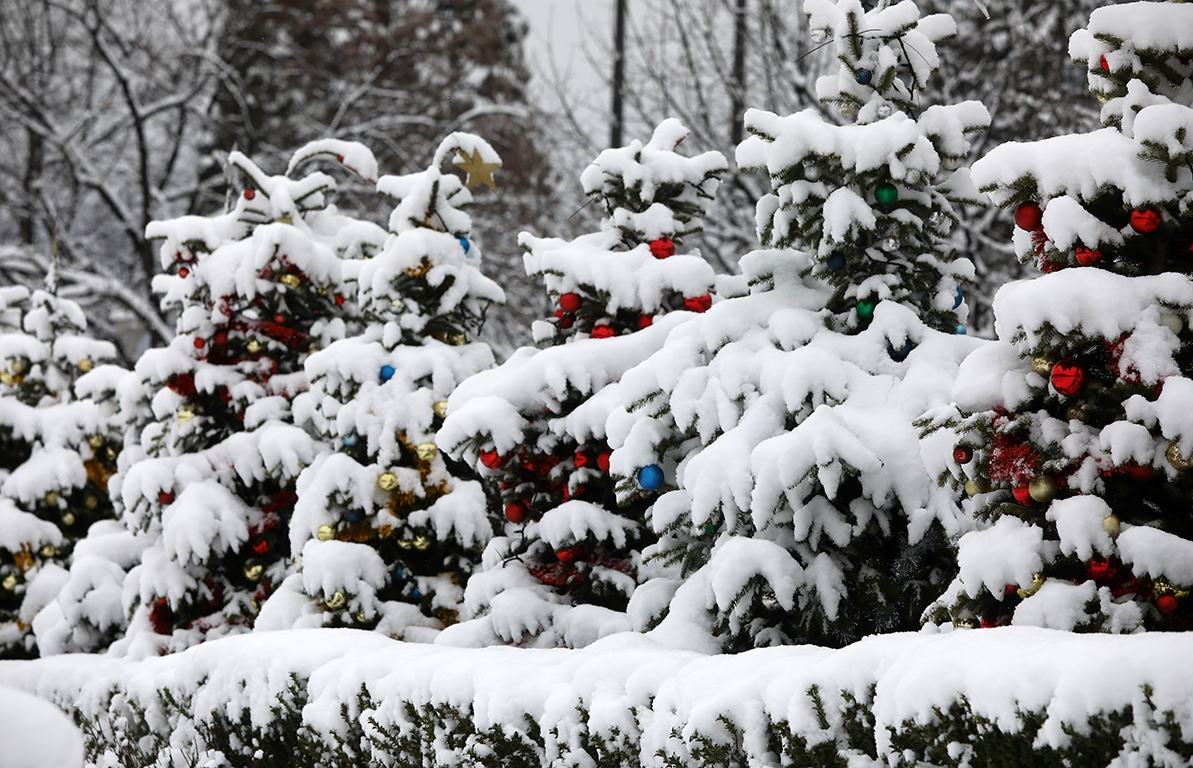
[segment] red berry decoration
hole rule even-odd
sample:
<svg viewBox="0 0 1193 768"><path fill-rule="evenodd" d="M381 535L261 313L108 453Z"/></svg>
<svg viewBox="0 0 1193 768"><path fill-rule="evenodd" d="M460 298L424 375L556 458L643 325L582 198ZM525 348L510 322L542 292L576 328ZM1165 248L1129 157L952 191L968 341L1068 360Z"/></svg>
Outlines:
<svg viewBox="0 0 1193 768"><path fill-rule="evenodd" d="M520 502L511 502L505 506L504 512L507 519L511 522L517 524L524 522L527 517L527 509L525 505Z"/></svg>
<svg viewBox="0 0 1193 768"><path fill-rule="evenodd" d="M953 459L959 464L967 464L973 459L973 450L969 446L959 445L953 449Z"/></svg>
<svg viewBox="0 0 1193 768"><path fill-rule="evenodd" d="M605 473L609 472L611 453L611 451L605 450L598 454L597 461L597 465L600 470Z"/></svg>
<svg viewBox="0 0 1193 768"><path fill-rule="evenodd" d="M579 295L573 292L563 293L559 298L559 306L565 313L573 313L579 310L581 306L581 299Z"/></svg>
<svg viewBox="0 0 1193 768"><path fill-rule="evenodd" d="M653 324L653 316L648 314L640 314L637 324L639 329L643 329L649 327Z"/></svg>
<svg viewBox="0 0 1193 768"><path fill-rule="evenodd" d="M1166 594L1158 597L1157 602L1157 606L1162 613L1167 614L1171 614L1177 610L1179 603L1178 598L1174 595Z"/></svg>
<svg viewBox="0 0 1193 768"><path fill-rule="evenodd" d="M1050 379L1052 385L1057 392L1065 396L1074 396L1083 389L1086 373L1084 368L1076 359L1068 358L1057 363L1051 370Z"/></svg>
<svg viewBox="0 0 1193 768"><path fill-rule="evenodd" d="M246 200L250 200L254 199L255 195L255 190L251 188L247 188L249 189L245 189L243 195Z"/></svg>
<svg viewBox="0 0 1193 768"><path fill-rule="evenodd" d="M1013 488L1013 494L1016 500L1021 504L1025 506L1031 506L1033 501L1030 495L1029 487L1027 485L1024 485Z"/></svg>
<svg viewBox="0 0 1193 768"><path fill-rule="evenodd" d="M1137 233L1146 234L1153 232L1160 226L1161 220L1161 216L1158 209L1151 207L1141 209L1133 210L1130 216L1130 225Z"/></svg>
<svg viewBox="0 0 1193 768"><path fill-rule="evenodd" d="M482 465L490 469L498 469L504 462L503 457L495 450L489 450L480 452L480 460Z"/></svg>
<svg viewBox="0 0 1193 768"><path fill-rule="evenodd" d="M1021 229L1034 232L1042 228L1042 217L1043 213L1039 204L1033 201L1023 203L1016 207L1014 215L1015 224Z"/></svg>
<svg viewBox="0 0 1193 768"><path fill-rule="evenodd" d="M1082 266L1089 266L1096 263L1102 259L1102 253L1097 249L1092 249L1081 246L1077 246L1075 250L1075 257L1078 263Z"/></svg>
<svg viewBox="0 0 1193 768"><path fill-rule="evenodd" d="M617 336L616 330L611 325L599 325L594 327L591 334L592 338L602 339Z"/></svg>
<svg viewBox="0 0 1193 768"><path fill-rule="evenodd" d="M186 278L189 274L189 269L186 267L181 267L178 271L178 276L182 278Z"/></svg>
<svg viewBox="0 0 1193 768"><path fill-rule="evenodd" d="M684 298L684 307L690 311L698 313L702 313L711 308L712 302L710 294L705 293L703 296L688 298Z"/></svg>
<svg viewBox="0 0 1193 768"><path fill-rule="evenodd" d="M649 246L651 254L657 259L665 259L675 254L675 246L672 240L668 238L661 238L651 242Z"/></svg>

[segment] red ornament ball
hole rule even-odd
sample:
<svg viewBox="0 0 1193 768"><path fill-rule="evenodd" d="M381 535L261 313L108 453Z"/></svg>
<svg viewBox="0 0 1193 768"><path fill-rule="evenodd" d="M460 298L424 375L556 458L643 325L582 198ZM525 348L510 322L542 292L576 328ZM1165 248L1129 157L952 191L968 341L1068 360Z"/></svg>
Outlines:
<svg viewBox="0 0 1193 768"><path fill-rule="evenodd" d="M1077 246L1075 250L1075 257L1078 263L1082 266L1089 266L1096 263L1102 259L1102 253L1097 249L1086 248L1083 246Z"/></svg>
<svg viewBox="0 0 1193 768"><path fill-rule="evenodd" d="M189 274L189 270L186 266L179 268L177 275L182 278L186 278Z"/></svg>
<svg viewBox="0 0 1193 768"><path fill-rule="evenodd" d="M1022 203L1016 207L1014 214L1015 225L1022 229L1028 231L1036 231L1042 228L1042 217L1043 213L1039 203L1032 201Z"/></svg>
<svg viewBox="0 0 1193 768"><path fill-rule="evenodd" d="M342 306L344 302L344 297L340 294L335 294L334 301L337 306Z"/></svg>
<svg viewBox="0 0 1193 768"><path fill-rule="evenodd" d="M1133 210L1130 216L1130 225L1137 233L1146 234L1153 232L1160 226L1161 220L1161 216L1158 209L1151 207L1141 209Z"/></svg>
<svg viewBox="0 0 1193 768"><path fill-rule="evenodd" d="M711 308L712 302L710 294L705 293L703 296L688 298L684 298L684 307L690 311L698 313L702 313Z"/></svg>
<svg viewBox="0 0 1193 768"><path fill-rule="evenodd" d="M579 310L581 306L581 299L579 295L573 292L563 293L559 298L559 305L560 309L567 313L573 313Z"/></svg>
<svg viewBox="0 0 1193 768"><path fill-rule="evenodd" d="M1094 557L1089 560L1088 569L1091 577L1096 580L1102 580L1107 578L1111 573L1112 568L1109 560L1104 558Z"/></svg>
<svg viewBox="0 0 1193 768"><path fill-rule="evenodd" d="M585 560L587 556L585 549L581 546L576 546L564 549L557 552L557 557L560 562L567 563L571 563Z"/></svg>
<svg viewBox="0 0 1193 768"><path fill-rule="evenodd" d="M595 463L595 458L591 452L582 450L575 453L573 459L575 467L580 468L588 467Z"/></svg>
<svg viewBox="0 0 1193 768"><path fill-rule="evenodd" d="M480 452L479 458L483 466L490 469L498 469L504 462L503 457L495 450L488 450Z"/></svg>
<svg viewBox="0 0 1193 768"><path fill-rule="evenodd" d="M1015 499L1021 504L1025 506L1032 506L1033 501L1030 495L1029 487L1027 485L1024 485L1013 488L1013 494Z"/></svg>
<svg viewBox="0 0 1193 768"><path fill-rule="evenodd" d="M963 445L957 445L953 451L953 459L959 464L967 464L973 459L973 451L971 447Z"/></svg>
<svg viewBox="0 0 1193 768"><path fill-rule="evenodd" d="M1050 379L1053 388L1063 396L1073 396L1082 390L1086 374L1084 367L1075 359L1068 358L1057 363L1051 370Z"/></svg>
<svg viewBox="0 0 1193 768"><path fill-rule="evenodd" d="M213 344L216 346L224 346L227 342L227 332L222 330L217 332L213 338Z"/></svg>
<svg viewBox="0 0 1193 768"><path fill-rule="evenodd" d="M1110 72L1111 70L1110 66L1104 54L1099 57L1099 66L1105 71Z"/></svg>
<svg viewBox="0 0 1193 768"><path fill-rule="evenodd" d="M160 505L165 506L171 504L174 500L175 496L172 492L160 491L158 496L158 500Z"/></svg>
<svg viewBox="0 0 1193 768"><path fill-rule="evenodd" d="M592 338L602 339L617 336L617 332L611 325L598 325L593 328L591 334Z"/></svg>
<svg viewBox="0 0 1193 768"><path fill-rule="evenodd" d="M196 337L193 342L193 346L197 349L202 349L206 345L206 341L202 338Z"/></svg>
<svg viewBox="0 0 1193 768"><path fill-rule="evenodd" d="M286 317L282 314L278 313L280 314L275 314L274 319L274 323L280 325L284 325L286 321Z"/></svg>
<svg viewBox="0 0 1193 768"><path fill-rule="evenodd" d="M250 200L254 199L255 195L255 190L251 188L247 188L249 189L245 189L243 195L246 200Z"/></svg>
<svg viewBox="0 0 1193 768"><path fill-rule="evenodd" d="M649 327L653 324L653 316L649 314L640 314L637 325L639 329L643 329Z"/></svg>
<svg viewBox="0 0 1193 768"><path fill-rule="evenodd" d="M270 550L270 544L268 539L262 538L253 543L251 548L255 553L263 555L268 553Z"/></svg>
<svg viewBox="0 0 1193 768"><path fill-rule="evenodd" d="M1127 469L1127 474L1129 478L1137 482L1151 482L1155 477L1155 470L1150 466L1140 465L1133 463Z"/></svg>
<svg viewBox="0 0 1193 768"><path fill-rule="evenodd" d="M1175 595L1168 594L1157 597L1157 606L1162 613L1167 614L1173 613L1177 610L1179 603L1178 599Z"/></svg>
<svg viewBox="0 0 1193 768"><path fill-rule="evenodd" d="M528 514L528 510L524 504L520 502L511 502L505 506L504 512L507 519L511 522L517 524L524 522L527 518Z"/></svg>
<svg viewBox="0 0 1193 768"><path fill-rule="evenodd" d="M607 473L609 472L610 465L611 451L606 450L599 453L597 457L597 465L600 471Z"/></svg>
<svg viewBox="0 0 1193 768"><path fill-rule="evenodd" d="M675 254L676 250L672 240L668 238L661 238L651 242L649 246L651 254L657 259L665 259Z"/></svg>

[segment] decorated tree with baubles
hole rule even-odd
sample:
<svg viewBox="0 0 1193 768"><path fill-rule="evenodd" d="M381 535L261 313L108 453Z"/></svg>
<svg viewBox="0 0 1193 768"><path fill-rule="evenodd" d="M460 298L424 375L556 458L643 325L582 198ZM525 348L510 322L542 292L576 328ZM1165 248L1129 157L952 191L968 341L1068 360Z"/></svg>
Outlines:
<svg viewBox="0 0 1193 768"><path fill-rule="evenodd" d="M500 490L504 529L485 550L483 569L467 583L464 615L475 620L450 629L443 641L469 644L510 643L580 646L603 634L630 627L623 612L637 582L641 549L651 538L642 502L619 508L615 500L604 427L622 373L657 349L680 318L709 309L714 272L696 253L677 252L682 238L695 233L727 164L716 151L686 157L676 150L689 131L673 118L658 125L649 141L603 151L580 176L585 193L606 212L600 230L571 240L520 235L527 273L541 278L558 309L551 321L535 321L533 334L543 348L521 348L502 366L467 379L450 398L450 413L439 434L444 449L475 467Z"/></svg>
<svg viewBox="0 0 1193 768"><path fill-rule="evenodd" d="M1165 2L1138 2L1098 9L1070 41L1071 59L1086 68L1091 91L1103 102L1101 130L997 147L974 167L974 179L999 205L1015 208L1015 245L1021 260L1037 265L1046 275L1003 286L994 302L999 341L967 360L956 383L954 406L935 413L930 426L957 444L938 461L943 480L965 484L975 514L990 525L959 540L960 574L928 619L960 627L1014 623L1084 631L1193 628L1193 459L1193 339L1188 328L1193 292L1193 5Z"/></svg>
<svg viewBox="0 0 1193 768"><path fill-rule="evenodd" d="M324 447L294 422L290 402L309 387L303 364L311 353L346 335L354 314L342 288L341 255L370 255L381 247L385 230L339 213L327 200L336 188L333 177L319 171L298 177L297 170L304 161L327 156L370 182L376 178L376 163L370 151L356 143L326 140L299 149L285 175L269 176L242 154L231 152L228 162L240 172L243 190L229 197L228 211L211 217L189 216L151 223L147 235L161 241L162 274L154 280L165 310L178 313L177 336L167 347L146 352L134 368L141 399L149 404L150 421L130 428L130 462L121 475L118 499L125 527L142 535L145 547L124 582L124 600L132 615L128 640L143 652L183 648L206 639L250 629L260 604L293 569L287 534L298 474Z"/></svg>
<svg viewBox="0 0 1193 768"><path fill-rule="evenodd" d="M384 247L373 259L344 264L346 285L352 286L366 325L362 334L334 342L305 361L312 390L295 401L296 419L336 449L317 458L298 480L298 501L289 533L289 550L298 556L299 572L290 577L262 610L258 627L331 626L373 629L398 638L426 640L456 619L464 583L493 532L486 495L473 470L448 458L436 447L435 434L445 415L448 395L467 377L494 364L489 345L470 341L492 304L505 301L501 288L480 273L480 249L471 241L470 188L482 183L495 187L492 177L501 160L486 141L468 133L452 133L441 143L428 170L401 176L382 176L377 191L395 202ZM448 159L467 170L467 180L440 170Z"/></svg>
<svg viewBox="0 0 1193 768"><path fill-rule="evenodd" d="M0 659L39 655L32 627L36 614L53 599L67 578L66 567L76 552L76 545L91 525L114 515L107 491L108 480L115 471L121 436L114 419L115 403L112 396L117 382L128 372L113 363L117 351L111 343L86 336L87 322L83 310L73 301L56 295L55 275L51 274L45 291L34 291L30 299L24 289L4 289L4 328L0 335ZM21 312L18 328L5 321L17 322L16 313Z"/></svg>
<svg viewBox="0 0 1193 768"><path fill-rule="evenodd" d="M989 121L979 102L922 108L918 94L938 63L934 44L954 32L949 16L921 16L912 1L864 10L859 0L808 0L804 6L815 40L833 44L841 67L817 82L821 100L857 120L838 126L814 108L787 116L749 109L744 121L751 136L737 150L739 166L767 173L774 191L756 204L761 249L743 257L740 293L675 329L659 352L624 376L620 392L623 408L609 418L613 470L624 503L653 503L650 521L659 539L646 553L657 572L636 591L629 612L637 630L655 629L673 641L709 651L791 643L841 646L870 634L919 628L920 614L954 574L947 539L969 528L951 490L938 488L921 463L916 417L947 402L960 360L979 343L964 336L965 307L962 291L974 268L949 242L959 206L978 199L967 170L958 167L969 151L969 138Z"/></svg>

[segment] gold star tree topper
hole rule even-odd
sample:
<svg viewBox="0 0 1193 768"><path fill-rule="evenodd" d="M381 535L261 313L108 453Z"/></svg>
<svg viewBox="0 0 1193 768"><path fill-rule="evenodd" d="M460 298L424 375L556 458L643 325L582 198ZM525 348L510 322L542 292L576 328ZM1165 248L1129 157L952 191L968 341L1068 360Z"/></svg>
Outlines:
<svg viewBox="0 0 1193 768"><path fill-rule="evenodd" d="M474 149L470 155L461 150L459 160L453 161L455 165L467 173L466 185L469 190L481 182L492 189L497 190L491 174L501 166L501 162L491 163L484 162L478 149Z"/></svg>

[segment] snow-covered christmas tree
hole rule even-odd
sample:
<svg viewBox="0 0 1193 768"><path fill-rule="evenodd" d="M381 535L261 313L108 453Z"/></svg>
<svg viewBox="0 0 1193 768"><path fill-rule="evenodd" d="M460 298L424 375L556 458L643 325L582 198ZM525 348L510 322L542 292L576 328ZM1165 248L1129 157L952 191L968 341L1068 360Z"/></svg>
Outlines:
<svg viewBox="0 0 1193 768"><path fill-rule="evenodd" d="M1015 208L1017 254L1047 274L1002 287L994 303L999 341L967 360L956 383L955 406L934 414L932 425L958 442L938 464L946 479L965 484L976 514L991 525L960 540L960 576L929 618L959 626L1023 624L1090 631L1193 628L1193 604L1186 595L1193 586L1193 458L1193 340L1188 329L1193 289L1193 5L1168 2L1137 2L1098 9L1070 41L1070 58L1087 69L1090 91L1102 101L1102 130L995 148L974 167L974 180L1002 206Z"/></svg>
<svg viewBox="0 0 1193 768"><path fill-rule="evenodd" d="M785 117L757 110L745 113L750 137L737 149L739 165L768 173L775 191L756 206L761 249L743 257L740 293L673 331L662 351L624 376L621 394L625 410L609 419L613 469L623 500L652 499L652 524L660 539L647 555L665 569L639 588L629 609L637 629L657 628L672 642L713 650L802 642L841 646L868 634L917 628L921 612L952 575L946 538L965 529L951 493L937 489L921 463L915 419L924 409L946 403L959 361L977 344L964 336L963 286L972 275L972 263L958 256L948 237L959 206L979 197L961 164L969 149L968 136L987 125L988 113L979 102L921 108L918 95L938 64L934 43L954 33L951 19L943 14L922 17L912 1L865 10L859 0L807 0L804 7L815 41L833 44L841 67L818 81L820 98L856 122L838 126L814 108ZM657 491L650 475L662 475Z"/></svg>
<svg viewBox="0 0 1193 768"><path fill-rule="evenodd" d="M689 131L676 120L666 120L656 128L649 142L606 150L580 175L585 192L606 214L600 230L571 240L520 235L527 272L542 278L557 310L551 321L536 321L532 332L544 349L521 348L502 366L469 379L453 395L439 441L451 454L465 459L498 485L504 514L504 535L495 537L484 554L484 571L473 576L466 593L466 616L477 619L453 629L445 641L473 644L498 642L582 646L607 633L630 627L623 612L637 582L641 549L651 538L641 501L619 508L614 497L604 423L617 401L617 383L624 371L656 350L680 318L709 309L714 272L696 253L676 253L679 241L700 230L700 217L713 197L726 161L716 151L686 157L676 150Z"/></svg>
<svg viewBox="0 0 1193 768"><path fill-rule="evenodd" d="M483 138L456 132L442 141L428 170L403 176L384 176L378 182L377 191L396 202L383 249L371 259L344 264L346 284L354 287L366 326L363 333L334 343L306 360L312 390L295 401L296 419L337 449L318 458L298 480L298 500L289 535L290 551L299 556L300 572L291 577L262 611L260 627L337 626L367 628L405 639L427 639L456 619L464 582L493 533L486 493L471 468L448 459L436 446L435 433L446 413L448 395L467 377L494 364L488 344L469 341L492 304L505 301L501 288L480 273L480 251L471 238L471 220L463 209L472 203L471 185L488 182L501 161ZM467 184L440 167L450 159L468 170Z"/></svg>
<svg viewBox="0 0 1193 768"><path fill-rule="evenodd" d="M228 158L243 180L243 190L229 195L228 211L211 217L188 216L150 224L147 235L161 240L161 274L154 281L165 309L178 313L178 335L167 347L146 352L135 366L134 381L121 391L122 410L146 417L129 423L115 497L124 531L106 533L121 541L105 548L135 562L123 580L123 606L132 616L127 642L142 652L175 649L251 627L260 604L292 569L286 531L295 500L294 480L323 448L292 421L291 400L309 387L302 365L309 353L351 332L352 304L346 303L341 283L341 260L374 254L384 240L384 229L341 214L328 201L336 182L322 171L292 179L302 162L326 155L370 182L377 176L374 156L360 144L327 140L307 145L295 154L286 175L270 176L236 151ZM77 624L88 616L89 593L106 588L81 572L78 584L66 589L55 612L63 621L43 627L61 651L80 647Z"/></svg>
<svg viewBox="0 0 1193 768"><path fill-rule="evenodd" d="M114 472L122 438L114 420L116 384L128 371L114 364L116 349L111 343L88 337L85 313L75 302L57 295L55 275L51 273L46 290L34 291L30 298L24 288L6 288L0 295L2 302L0 344L0 552L0 659L39 654L32 629L35 615L54 598L67 579L66 566L77 553L76 545L93 524L113 516L107 482ZM99 626L95 630L102 634L109 626Z"/></svg>

